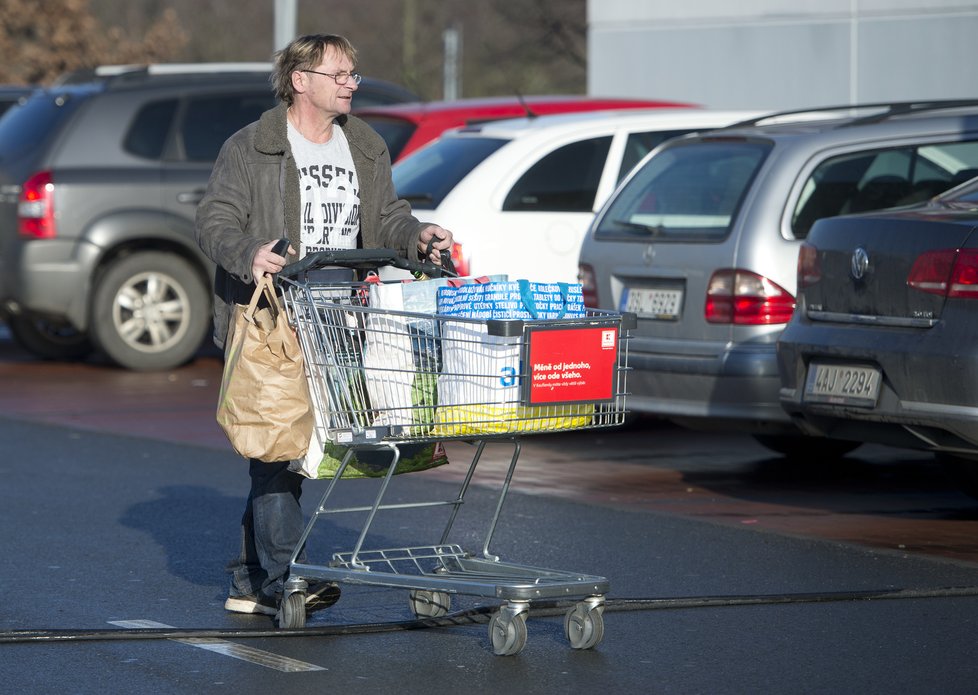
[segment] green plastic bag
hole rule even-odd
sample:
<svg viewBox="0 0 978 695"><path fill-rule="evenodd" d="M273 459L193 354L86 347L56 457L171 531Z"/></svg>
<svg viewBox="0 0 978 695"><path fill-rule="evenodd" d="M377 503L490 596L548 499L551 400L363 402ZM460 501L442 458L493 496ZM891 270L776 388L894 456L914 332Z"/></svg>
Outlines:
<svg viewBox="0 0 978 695"><path fill-rule="evenodd" d="M414 375L411 391L413 428L409 431L411 436L422 436L431 430L434 423L434 415L437 402L437 377L434 373L419 372ZM421 471L447 464L449 461L444 446L439 443L406 443L397 445L400 454L396 474ZM357 450L344 470L341 478L348 479L383 477L388 471L393 455L387 448ZM324 454L318 469L317 479L332 479L350 448L327 440L324 446Z"/></svg>
<svg viewBox="0 0 978 695"><path fill-rule="evenodd" d="M412 443L397 445L400 455L396 474L421 471L447 464L449 459L442 443ZM388 471L392 458L392 452L384 447L374 449L358 449L344 470L341 478L347 479L383 477ZM350 448L330 442L326 442L324 455L319 467L317 479L332 479Z"/></svg>

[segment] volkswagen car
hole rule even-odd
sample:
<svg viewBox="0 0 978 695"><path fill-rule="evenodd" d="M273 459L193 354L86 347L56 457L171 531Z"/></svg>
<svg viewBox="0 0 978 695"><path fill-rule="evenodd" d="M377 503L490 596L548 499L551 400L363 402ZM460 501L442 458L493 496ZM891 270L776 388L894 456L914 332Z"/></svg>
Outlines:
<svg viewBox="0 0 978 695"><path fill-rule="evenodd" d="M921 205L871 214L837 217L817 222L799 250L796 309L777 345L782 406L805 433L857 442L873 442L938 452L957 474L967 475L978 492L978 278L978 182L977 178Z"/></svg>

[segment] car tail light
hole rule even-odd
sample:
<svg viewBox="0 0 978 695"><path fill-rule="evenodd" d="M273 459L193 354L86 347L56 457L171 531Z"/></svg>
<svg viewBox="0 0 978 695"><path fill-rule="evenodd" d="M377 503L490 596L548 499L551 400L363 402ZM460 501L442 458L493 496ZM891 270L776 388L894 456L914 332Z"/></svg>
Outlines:
<svg viewBox="0 0 978 695"><path fill-rule="evenodd" d="M737 269L724 269L715 272L709 280L704 314L707 321L711 323L731 323L741 325L763 325L787 323L790 319L795 305L794 297L774 282L754 272Z"/></svg>
<svg viewBox="0 0 978 695"><path fill-rule="evenodd" d="M53 179L49 171L41 171L30 177L23 185L18 204L18 231L21 236L36 238L52 238L56 236L53 193L54 189Z"/></svg>
<svg viewBox="0 0 978 695"><path fill-rule="evenodd" d="M949 297L978 298L978 249L943 249L925 252L916 259L907 278L907 285L920 291Z"/></svg>
<svg viewBox="0 0 978 695"><path fill-rule="evenodd" d="M800 245L797 268L797 283L799 288L811 286L819 282L821 278L821 271L817 247L807 242Z"/></svg>
<svg viewBox="0 0 978 695"><path fill-rule="evenodd" d="M593 267L587 264L579 264L578 279L582 286L583 299L585 307L598 308L598 300L596 276Z"/></svg>
<svg viewBox="0 0 978 695"><path fill-rule="evenodd" d="M468 276L469 274L469 262L462 252L461 244L457 243L453 243L451 250L451 258L459 277Z"/></svg>

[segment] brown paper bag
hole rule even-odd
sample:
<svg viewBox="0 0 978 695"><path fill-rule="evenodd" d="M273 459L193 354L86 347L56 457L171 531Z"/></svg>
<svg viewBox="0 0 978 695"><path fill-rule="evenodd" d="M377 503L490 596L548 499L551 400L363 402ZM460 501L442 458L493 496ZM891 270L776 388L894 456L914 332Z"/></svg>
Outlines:
<svg viewBox="0 0 978 695"><path fill-rule="evenodd" d="M274 291L270 277L262 277L248 306L236 305L226 347L224 368L217 412L217 420L237 453L244 457L269 462L290 460L305 457L314 426L314 416L299 342ZM258 301L264 294L270 307L258 309Z"/></svg>

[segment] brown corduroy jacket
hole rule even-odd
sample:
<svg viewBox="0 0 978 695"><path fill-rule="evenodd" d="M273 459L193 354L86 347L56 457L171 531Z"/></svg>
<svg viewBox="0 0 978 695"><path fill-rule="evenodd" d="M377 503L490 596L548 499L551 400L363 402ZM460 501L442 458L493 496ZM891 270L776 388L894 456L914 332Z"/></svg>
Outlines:
<svg viewBox="0 0 978 695"><path fill-rule="evenodd" d="M298 171L287 138L286 106L281 103L227 139L218 156L205 195L197 208L195 234L201 249L216 265L214 292L214 341L223 348L234 303L247 303L255 287L251 265L258 248L269 241L287 236L295 249L299 250L300 198ZM406 257L418 258L417 245L420 232L426 225L415 218L408 203L397 198L391 177L391 163L386 143L371 127L353 115L337 120L349 143L360 186L361 213L359 245L364 248L389 248Z"/></svg>

